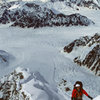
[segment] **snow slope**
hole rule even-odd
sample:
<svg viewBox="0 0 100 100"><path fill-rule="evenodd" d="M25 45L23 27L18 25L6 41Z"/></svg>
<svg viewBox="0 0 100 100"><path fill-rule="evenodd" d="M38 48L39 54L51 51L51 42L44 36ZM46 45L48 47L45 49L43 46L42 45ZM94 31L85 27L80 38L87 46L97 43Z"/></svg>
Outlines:
<svg viewBox="0 0 100 100"><path fill-rule="evenodd" d="M100 95L98 96L94 99L92 100L100 100Z"/></svg>
<svg viewBox="0 0 100 100"><path fill-rule="evenodd" d="M67 95L64 91L65 89L63 88L68 87L72 90L67 93L70 95L73 88L73 83L74 85L75 81L80 80L83 82L84 86L88 93L94 97L98 95L99 95L99 89L100 89L99 85L100 79L99 77L95 76L88 70L84 68L81 68L77 67L77 65L73 63L73 61L66 57L66 54L64 58L64 56L60 51L62 50L66 43L70 43L73 40L79 37L87 34L91 34L97 31L99 31L99 28L92 26L88 27L70 27L68 28L64 27L44 28L38 29L32 30L34 29L29 29L11 28L13 27L7 28L0 28L0 38L1 36L0 43L0 48L3 50L5 50L10 53L14 56L16 57L16 61L11 65L8 67L4 68L1 70L0 71L0 76L2 76L6 74L11 72L13 70L18 66L23 66L21 67L26 68L28 67L31 71L35 72L36 71L40 72L40 73L46 80L49 84L54 86L59 84L62 79L68 80L67 81L67 85L65 86L62 85L61 87L57 86L59 87L57 88L61 88L61 93L63 93L66 97ZM88 100L86 97L85 100ZM94 86L98 86L98 87L96 87ZM74 33L72 32L75 31ZM91 29L91 33L90 31ZM74 38L73 36L74 34ZM2 44L3 42L3 46Z"/></svg>
<svg viewBox="0 0 100 100"><path fill-rule="evenodd" d="M7 100L17 100L15 99L20 100L65 100L58 92L56 87L54 88L50 86L40 74L41 73L37 72L33 73L29 72L29 69L23 69L19 67L10 74L2 78L0 82L0 99Z"/></svg>
<svg viewBox="0 0 100 100"><path fill-rule="evenodd" d="M1 77L10 73L19 66L23 68L28 68L34 73L38 71L39 72L41 76L43 76L49 85L48 92L47 90L46 92L44 87L40 88L41 87L41 83L40 79L37 83L40 85L39 89L36 87L31 87L37 91L38 92L34 92L35 95L39 97L44 97L42 98L48 100L48 93L49 89L52 93L55 93L55 88L57 89L59 94L63 96L61 97L67 99L65 100L70 100L71 94L73 87L74 83L78 80L82 81L84 85L84 89L93 97L100 95L100 77L96 76L89 70L83 67L80 67L72 61L72 56L67 55L62 52L65 45L70 43L72 41L82 36L90 35L91 36L96 33L99 32L100 34L100 11L98 10L90 10L82 7L80 11L75 11L80 13L88 17L95 22L95 25L91 25L87 27L86 26L80 27L82 26L72 26L65 28L67 27L50 27L35 29L29 28L31 29L24 28L24 29L16 27L17 28L12 27L8 27L10 26L9 24L5 25L0 25L0 49L5 51L12 55L16 58L14 62L9 66L7 66L3 68L0 67L1 68L0 73L0 77ZM31 80L30 79L29 83L23 85L24 86L25 85L24 90L30 92L30 95L31 93L33 98L33 89L31 92L29 88L25 88L25 87L30 86L30 87L34 85L35 83L33 79L31 84ZM74 11L75 10L72 10L68 12L68 9L61 9L57 10L60 11L66 14L73 13ZM64 91L67 86L70 90L67 92ZM63 79L67 81L66 84L62 82ZM85 96L84 95L84 100L88 100L89 99Z"/></svg>
<svg viewBox="0 0 100 100"><path fill-rule="evenodd" d="M7 100L17 100L15 99L22 100L70 100L70 97L67 93L66 97L62 97L64 96L59 91L59 89L57 89L57 87L52 86L46 81L42 75L38 72L33 73L28 70L30 69L25 69L24 67L24 69L20 67L17 67L15 70L8 75L5 76L0 79L0 99ZM100 96L97 96L94 100L99 100L100 98Z"/></svg>

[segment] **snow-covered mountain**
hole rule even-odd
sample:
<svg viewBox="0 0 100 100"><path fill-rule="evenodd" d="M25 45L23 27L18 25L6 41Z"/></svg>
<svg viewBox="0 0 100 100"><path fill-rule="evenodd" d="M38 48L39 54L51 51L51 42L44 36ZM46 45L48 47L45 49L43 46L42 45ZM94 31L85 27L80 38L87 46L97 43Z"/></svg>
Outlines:
<svg viewBox="0 0 100 100"><path fill-rule="evenodd" d="M76 81L82 81L84 88L88 94L97 100L100 98L98 95L100 95L100 62L100 21L100 10L90 9L84 6L83 2L79 5L71 0L62 1L62 0L57 1L41 0L16 0L18 1L12 0L7 0L7 2L0 3L0 51L0 92L0 98L4 100L42 100L70 100L71 98L73 87ZM83 96L83 100L88 100L87 96ZM91 3L97 7L98 3L94 2ZM64 50L67 52L63 52L63 47L67 44ZM8 27L10 26L21 26L19 27ZM33 27L37 29L29 28L26 27ZM20 66L23 68L16 68ZM45 27L49 25L51 27ZM60 27L54 27L58 25ZM1 63L4 65L1 67ZM83 67L79 67L80 64ZM42 27L44 28L37 28ZM30 73L29 68L31 71Z"/></svg>
<svg viewBox="0 0 100 100"><path fill-rule="evenodd" d="M93 9L100 9L100 2L97 0L68 0L69 5L73 7L73 5L71 4L73 4L80 7L85 7Z"/></svg>
<svg viewBox="0 0 100 100"><path fill-rule="evenodd" d="M50 0L56 2L54 1L65 1L77 4L80 4L86 2L92 2L98 4L100 3L100 1L99 0ZM51 1L49 0L47 0L49 1Z"/></svg>
<svg viewBox="0 0 100 100"><path fill-rule="evenodd" d="M67 93L66 98L61 94L60 93L57 87L51 86L44 78L39 72L35 72L33 73L28 70L30 69L25 69L24 67L24 69L20 67L19 67L14 70L14 71L7 75L2 77L0 80L0 100L70 100L70 97ZM63 82L64 87L65 85L66 87L67 82L68 81L64 80L58 85L61 86ZM100 98L100 96L97 96L94 100L99 100ZM66 91L70 91L70 90L67 86Z"/></svg>
<svg viewBox="0 0 100 100"><path fill-rule="evenodd" d="M53 5L62 6L57 4L59 3L63 3L63 7L65 4L66 7L70 7L74 9L79 10L80 8L78 7L84 7L92 9L97 9L95 10L100 9L100 1L98 0L1 0L0 3L2 4L3 3L16 2L16 1L19 2L23 2L21 1L26 2L34 2L44 5L48 7L48 6Z"/></svg>
<svg viewBox="0 0 100 100"><path fill-rule="evenodd" d="M100 34L96 33L94 36L90 37L88 36L82 37L79 39L74 40L73 42L68 45L64 47L64 52L70 53L73 52L80 52L80 56L79 54L77 55L75 55L74 62L81 66L85 66L93 71L94 71L95 74L99 76L100 76Z"/></svg>
<svg viewBox="0 0 100 100"><path fill-rule="evenodd" d="M66 2L66 4L72 7L73 7L73 5L81 6L91 8L95 9L94 8L100 9L100 1L98 0L49 0L47 1L55 2L59 1L62 2Z"/></svg>
<svg viewBox="0 0 100 100"><path fill-rule="evenodd" d="M0 100L63 100L61 99L65 100L58 92L57 88L54 88L51 86L49 84L43 77L39 72L32 73L28 71L30 70L28 69L23 69L19 67L17 69L12 72L12 73L1 78L0 83Z"/></svg>
<svg viewBox="0 0 100 100"><path fill-rule="evenodd" d="M83 25L87 26L93 23L91 20L84 16L79 14L75 14L67 15L61 13L57 14L55 14L52 10L34 3L18 2L11 2L13 3L8 3L5 5L1 6L2 11L0 21L1 24L6 24L12 22L11 26L29 27L33 27L35 28L48 26L52 27L53 26L61 26L78 25Z"/></svg>

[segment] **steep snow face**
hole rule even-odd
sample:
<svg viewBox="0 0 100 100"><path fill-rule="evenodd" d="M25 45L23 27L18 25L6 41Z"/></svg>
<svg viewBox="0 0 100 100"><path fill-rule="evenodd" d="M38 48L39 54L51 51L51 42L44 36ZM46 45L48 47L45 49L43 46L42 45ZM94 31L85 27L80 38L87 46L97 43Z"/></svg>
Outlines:
<svg viewBox="0 0 100 100"><path fill-rule="evenodd" d="M43 75L42 77L39 72L31 73L30 74L29 69L23 69L19 67L18 68L11 73L12 74L7 75L2 78L1 77L0 84L0 99L5 100L18 100L16 99L21 100L66 100L63 98L64 97L60 95L57 90L56 87L54 88L50 86L48 82L46 82L44 78L43 79Z"/></svg>
<svg viewBox="0 0 100 100"><path fill-rule="evenodd" d="M100 76L100 34L96 34L92 37L86 36L79 39L74 40L73 42L68 45L64 47L64 52L71 53L71 51L73 55L74 52L80 52L80 55L75 55L76 57L74 58L74 62L80 65L80 66L84 65L82 66L86 66L90 69L95 72L96 75Z"/></svg>
<svg viewBox="0 0 100 100"><path fill-rule="evenodd" d="M74 14L67 16L61 13L57 14L55 14L52 10L41 6L34 3L26 3L23 2L19 3L13 5L7 9L6 8L2 14L1 13L0 23L4 24L8 23L13 22L12 25L13 26L28 27L33 27L35 28L48 26L52 27L53 26L62 26L77 25L83 25L87 26L94 23L89 19L86 17L79 14ZM1 7L2 9L2 6Z"/></svg>
<svg viewBox="0 0 100 100"><path fill-rule="evenodd" d="M14 61L14 57L10 54L7 52L3 50L0 50L0 67L4 67L9 66L10 62Z"/></svg>

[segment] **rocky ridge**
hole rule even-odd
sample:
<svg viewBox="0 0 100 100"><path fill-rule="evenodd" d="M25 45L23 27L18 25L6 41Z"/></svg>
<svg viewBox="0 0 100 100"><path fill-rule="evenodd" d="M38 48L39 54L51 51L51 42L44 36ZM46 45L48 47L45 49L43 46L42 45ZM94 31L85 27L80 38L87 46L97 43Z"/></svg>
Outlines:
<svg viewBox="0 0 100 100"><path fill-rule="evenodd" d="M82 52L81 55L76 55L78 56L74 57L74 62L81 66L85 66L90 69L91 69L91 72L92 70L95 74L96 75L100 76L100 34L96 33L95 35L91 37L89 36L82 37L79 39L74 40L73 42L68 45L64 47L64 52L70 53L74 51L77 52L79 48L80 50L81 48Z"/></svg>
<svg viewBox="0 0 100 100"><path fill-rule="evenodd" d="M11 4L7 9L5 5L3 8L4 8L2 15L1 13L0 22L1 24L5 24L10 23L12 22L11 26L19 26L24 28L25 27L35 27L33 28L43 27L50 26L48 27L57 26L66 26L75 25L75 26L79 25L83 26L83 25L87 26L91 24L93 24L95 23L86 17L77 13L69 15L65 15L61 13L57 14L55 14L52 10L34 3L22 2L16 2L18 3L13 3L12 7Z"/></svg>
<svg viewBox="0 0 100 100"><path fill-rule="evenodd" d="M22 72L23 71L19 72L16 70L15 70L10 74L1 78L0 83L0 100L30 100L29 96L23 91L22 90L22 85L20 84L21 80L24 80L25 78Z"/></svg>
<svg viewBox="0 0 100 100"><path fill-rule="evenodd" d="M0 100L61 100L62 97L64 99L62 100L66 100L58 93L58 89L55 87L55 88L50 85L39 72L33 72L35 73L30 72L28 68L26 69L24 69L20 67L17 68L11 73L5 76L0 79Z"/></svg>

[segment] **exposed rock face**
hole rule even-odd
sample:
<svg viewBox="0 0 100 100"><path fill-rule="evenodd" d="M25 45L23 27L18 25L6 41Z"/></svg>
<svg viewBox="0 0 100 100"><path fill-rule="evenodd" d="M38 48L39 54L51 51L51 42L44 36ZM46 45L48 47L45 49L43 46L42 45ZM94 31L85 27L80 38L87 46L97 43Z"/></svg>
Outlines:
<svg viewBox="0 0 100 100"><path fill-rule="evenodd" d="M13 5L19 3L17 2L10 2L8 3L1 3L0 6L0 17L2 17L3 12L7 9L8 9Z"/></svg>
<svg viewBox="0 0 100 100"><path fill-rule="evenodd" d="M10 6L9 9L5 9L0 18L0 23L4 24L8 23L13 22L12 26L29 27L27 28L32 27L36 28L40 27L51 26L49 27L56 26L63 26L78 25L83 25L87 26L91 24L92 22L92 24L95 22L93 22L89 19L86 17L79 14L74 14L66 16L67 15L61 14L57 14L53 13L53 11L47 8L43 7L41 7L41 6L34 3L26 3L22 4L18 3L15 5L19 7L12 9Z"/></svg>
<svg viewBox="0 0 100 100"><path fill-rule="evenodd" d="M22 90L21 92L22 87L20 83L20 81L24 79L24 76L22 72L17 72L16 70L9 75L2 78L0 82L0 100L29 100L29 98Z"/></svg>
<svg viewBox="0 0 100 100"><path fill-rule="evenodd" d="M74 58L74 62L80 65L80 66L84 65L82 66L86 66L90 69L95 72L96 75L100 76L100 34L97 34L97 33L92 37L86 36L79 39L77 39L68 45L64 47L64 52L71 53L74 49L75 47L77 51L79 48L83 49L83 54L81 55L78 55L78 56ZM90 51L86 52L86 49ZM83 55L84 53L84 56L81 56ZM85 50L84 48L85 46Z"/></svg>
<svg viewBox="0 0 100 100"><path fill-rule="evenodd" d="M0 79L0 100L62 100L62 97L63 99L64 100L66 100L58 93L58 90L55 86L55 89L53 85L53 88L44 78L39 72L35 72L33 73L28 70L30 69L24 69L19 67L12 72L12 73L5 76ZM68 91L68 88L67 89Z"/></svg>

